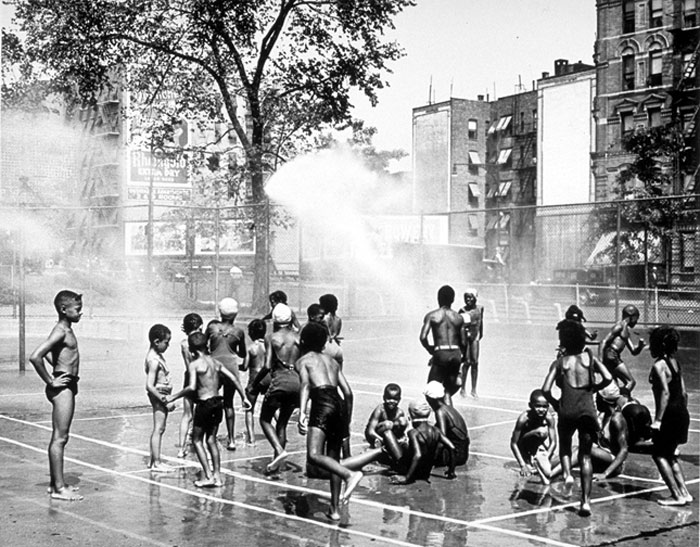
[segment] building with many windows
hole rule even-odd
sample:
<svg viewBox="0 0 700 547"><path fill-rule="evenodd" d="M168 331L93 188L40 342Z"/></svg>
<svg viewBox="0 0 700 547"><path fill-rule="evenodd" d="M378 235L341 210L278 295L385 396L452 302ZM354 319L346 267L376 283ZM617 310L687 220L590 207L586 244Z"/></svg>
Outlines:
<svg viewBox="0 0 700 547"><path fill-rule="evenodd" d="M595 43L596 78L596 96L594 114L597 122L595 151L592 155L592 167L595 179L595 195L598 202L616 198L615 184L618 173L635 158L624 149L624 137L640 127L650 128L673 124L683 132L688 157L671 190L672 194L689 194L698 191L698 140L697 125L700 100L700 84L697 66L700 44L700 30L697 0L598 0L597 5L597 39ZM686 226L681 226L665 252L668 281L673 286L696 285L700 282L700 234L695 221Z"/></svg>

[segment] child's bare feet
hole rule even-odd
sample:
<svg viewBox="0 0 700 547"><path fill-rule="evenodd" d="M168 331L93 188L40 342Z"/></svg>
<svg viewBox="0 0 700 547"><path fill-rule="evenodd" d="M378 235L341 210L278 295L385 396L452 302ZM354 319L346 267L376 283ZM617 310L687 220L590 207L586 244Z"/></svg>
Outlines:
<svg viewBox="0 0 700 547"><path fill-rule="evenodd" d="M160 462L159 463L153 464L150 467L151 472L167 473L175 471L175 468L167 464Z"/></svg>
<svg viewBox="0 0 700 547"><path fill-rule="evenodd" d="M338 511L334 511L330 510L325 513L326 517L330 520L335 522L339 521L341 517Z"/></svg>
<svg viewBox="0 0 700 547"><path fill-rule="evenodd" d="M65 485L64 489L65 488L74 492L80 491L78 486L73 486ZM47 490L47 494L51 495L55 491L53 487L48 485ZM692 502L692 498L691 496L691 500Z"/></svg>
<svg viewBox="0 0 700 547"><path fill-rule="evenodd" d="M222 486L224 484L220 481L218 481L213 477L207 479L194 481L194 485L199 488L213 488Z"/></svg>
<svg viewBox="0 0 700 547"><path fill-rule="evenodd" d="M64 487L63 489L51 491L50 495L51 499L54 499L66 501L79 501L84 499L83 496L75 492L72 488L68 487Z"/></svg>
<svg viewBox="0 0 700 547"><path fill-rule="evenodd" d="M340 497L340 503L347 503L353 491L362 479L363 477L363 473L359 471L351 473L350 477L345 481L345 488L343 492Z"/></svg>
<svg viewBox="0 0 700 547"><path fill-rule="evenodd" d="M591 511L590 504L587 502L582 502L580 506L580 508L578 512L579 516L586 517L590 516L591 515Z"/></svg>
<svg viewBox="0 0 700 547"><path fill-rule="evenodd" d="M285 451L283 451L271 461L271 463L266 466L267 473L271 473L277 470L288 457L288 453Z"/></svg>
<svg viewBox="0 0 700 547"><path fill-rule="evenodd" d="M186 449L180 449L182 450L178 451L177 456L179 458L185 458L188 454L188 450Z"/></svg>
<svg viewBox="0 0 700 547"><path fill-rule="evenodd" d="M671 497L670 498L662 499L657 500L657 503L662 506L673 506L671 507L680 506L685 506L688 502L685 497L678 499Z"/></svg>
<svg viewBox="0 0 700 547"><path fill-rule="evenodd" d="M471 393L471 397L475 399L478 399L479 398L477 393L476 391L472 391Z"/></svg>
<svg viewBox="0 0 700 547"><path fill-rule="evenodd" d="M227 444L226 449L229 451L234 451L236 450L236 446L234 441L231 441Z"/></svg>

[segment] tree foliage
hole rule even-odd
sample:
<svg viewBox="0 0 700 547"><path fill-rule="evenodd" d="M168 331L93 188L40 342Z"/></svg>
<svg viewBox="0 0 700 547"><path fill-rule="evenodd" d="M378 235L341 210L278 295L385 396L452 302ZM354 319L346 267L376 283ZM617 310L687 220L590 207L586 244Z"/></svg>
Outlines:
<svg viewBox="0 0 700 547"><path fill-rule="evenodd" d="M393 28L393 18L414 0L173 0L15 0L15 28L3 32L3 108L33 102L51 92L60 92L79 104L95 103L106 86L112 85L115 68L123 69L118 83L148 106L158 106L157 122L141 137L159 145L170 140L173 123L183 117L226 127L213 142L217 151L225 153L227 144L240 150L253 201L263 203L265 174L297 151L299 134L309 136L320 127L339 127L351 122L350 89L359 89L376 105L378 90L385 86L389 63L402 55L399 45L385 37L385 30ZM264 229L256 231L256 266L260 266L268 255ZM257 286L253 304L264 307L266 286ZM267 221L260 218L255 225L264 228Z"/></svg>

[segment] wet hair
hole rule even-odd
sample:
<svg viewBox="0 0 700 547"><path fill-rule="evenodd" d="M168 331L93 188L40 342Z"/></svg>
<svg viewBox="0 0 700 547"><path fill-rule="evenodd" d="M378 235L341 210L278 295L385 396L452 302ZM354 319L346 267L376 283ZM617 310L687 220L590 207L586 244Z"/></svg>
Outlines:
<svg viewBox="0 0 700 547"><path fill-rule="evenodd" d="M455 296L455 292L453 288L448 285L443 285L438 291L437 296L438 304L441 306L453 304Z"/></svg>
<svg viewBox="0 0 700 547"><path fill-rule="evenodd" d="M207 338L205 334L197 331L192 333L188 337L188 346L191 352L199 351L200 352L206 353L207 349Z"/></svg>
<svg viewBox="0 0 700 547"><path fill-rule="evenodd" d="M622 318L635 316L639 317L640 315L639 309L635 306L631 304L629 304L624 307L622 311Z"/></svg>
<svg viewBox="0 0 700 547"><path fill-rule="evenodd" d="M394 399L400 399L402 392L401 388L398 384L394 383L390 383L385 386L383 394L383 399L391 398Z"/></svg>
<svg viewBox="0 0 700 547"><path fill-rule="evenodd" d="M652 330L649 337L649 348L651 356L658 359L667 356L672 356L677 352L680 339L680 334L677 329L668 325L663 325Z"/></svg>
<svg viewBox="0 0 700 547"><path fill-rule="evenodd" d="M203 323L203 319L199 314L195 313L190 313L184 316L182 324L182 329L187 335L197 330L202 327Z"/></svg>
<svg viewBox="0 0 700 547"><path fill-rule="evenodd" d="M317 315L323 311L323 309L321 305L316 303L314 303L307 307L307 316L310 320L312 316L313 316Z"/></svg>
<svg viewBox="0 0 700 547"><path fill-rule="evenodd" d="M319 303L322 308L326 312L333 314L337 311L338 307L338 300L336 296L332 294L323 294L319 299Z"/></svg>
<svg viewBox="0 0 700 547"><path fill-rule="evenodd" d="M324 325L314 322L310 322L303 327L300 333L300 347L303 354L310 351L322 352L328 337L328 330Z"/></svg>
<svg viewBox="0 0 700 547"><path fill-rule="evenodd" d="M286 293L280 290L278 290L271 293L270 292L269 299L271 301L275 300L275 303L280 303L287 304L288 300Z"/></svg>
<svg viewBox="0 0 700 547"><path fill-rule="evenodd" d="M536 389L531 392L529 399L530 404L532 404L533 403L535 399L542 398L546 398L542 389Z"/></svg>
<svg viewBox="0 0 700 547"><path fill-rule="evenodd" d="M256 340L264 337L266 333L266 324L263 320L259 319L253 319L248 325L248 333L251 339Z"/></svg>
<svg viewBox="0 0 700 547"><path fill-rule="evenodd" d="M82 295L69 290L62 290L57 293L54 299L54 306L56 311L60 313L62 308L71 304L72 303L82 303Z"/></svg>
<svg viewBox="0 0 700 547"><path fill-rule="evenodd" d="M158 340L164 340L166 337L171 335L171 331L167 326L160 324L154 324L149 330L148 337L151 344Z"/></svg>
<svg viewBox="0 0 700 547"><path fill-rule="evenodd" d="M559 333L559 338L560 344L565 350L568 355L580 354L585 349L586 335L585 328L582 323L571 319L564 319L557 324L557 329Z"/></svg>

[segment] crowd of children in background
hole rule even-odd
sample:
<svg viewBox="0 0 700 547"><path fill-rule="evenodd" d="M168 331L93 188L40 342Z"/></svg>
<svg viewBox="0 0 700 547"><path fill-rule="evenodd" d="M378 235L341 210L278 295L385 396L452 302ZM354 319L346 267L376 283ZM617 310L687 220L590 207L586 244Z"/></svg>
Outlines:
<svg viewBox="0 0 700 547"><path fill-rule="evenodd" d="M343 372L342 325L336 296L327 293L307 308L307 323L302 327L281 290L270 294L270 313L247 324L247 333L235 324L239 304L232 298L224 298L217 304L220 317L206 324L196 312L185 315L181 328L186 337L179 345L185 366L183 388L173 394L173 374L163 355L171 343L171 331L161 323L151 326L148 335L150 345L145 360L146 390L153 412L149 467L156 473L174 470L161 459L162 438L175 401L184 400L179 430L179 458L186 457L191 444L203 470L195 486L206 488L222 486L217 432L223 418L227 426L226 450L236 450L234 397L239 394L245 414L245 443L255 447L255 405L261 397L260 426L274 453L264 471L275 474L287 460L287 425L295 410L299 410L298 431L307 437L307 476L330 479L331 497L328 519L339 520L339 509L362 479L362 467L373 461L388 466L394 483L403 484L429 479L434 468L444 467L447 480L456 478L455 468L468 463L470 440L466 422L451 400L458 390L465 396L467 375L471 369L471 396L477 397L479 342L483 335L483 308L477 305L477 291L471 288L464 294L465 306L457 312L451 309L456 292L445 285L437 292L439 308L426 314L419 338L431 357L424 399L410 401L407 415L400 406L402 390L395 382L384 387L383 400L371 413L364 432L370 449L352 456L349 441L354 395ZM561 474L565 488L574 486L572 467L580 467L581 497L579 515L590 515L592 482L620 475L629 452L650 453L672 495L659 504L682 506L692 501L680 465L678 447L687 441L689 422L686 391L676 354L680 337L677 329L663 325L650 331L649 348L654 361L649 377L655 404L655 415L631 395L637 383L621 356L626 347L635 356L646 346L643 340L632 344L632 330L640 319L637 308L629 304L594 353L598 333L585 330L583 311L574 304L557 326L560 347L541 387L531 392L528 409L517 418L509 444L523 476L536 474L545 485ZM54 429L49 449L51 481L48 491L54 499L83 499L63 482L63 454L73 416L78 380L79 355L72 325L81 319L82 296L70 291L60 291L54 302L59 319L47 340L36 348L29 358L46 386L47 397L52 404ZM554 385L561 392L558 400L553 394Z"/></svg>

